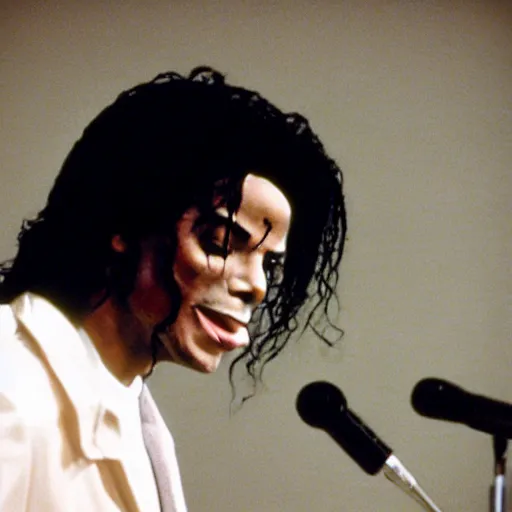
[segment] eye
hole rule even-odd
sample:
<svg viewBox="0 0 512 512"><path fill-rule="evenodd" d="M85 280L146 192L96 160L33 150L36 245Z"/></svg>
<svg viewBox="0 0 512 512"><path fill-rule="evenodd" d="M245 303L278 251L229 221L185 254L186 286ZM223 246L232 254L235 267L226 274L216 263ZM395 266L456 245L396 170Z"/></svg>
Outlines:
<svg viewBox="0 0 512 512"><path fill-rule="evenodd" d="M265 254L263 264L263 266L269 285L273 285L280 284L284 278L284 255L269 252Z"/></svg>
<svg viewBox="0 0 512 512"><path fill-rule="evenodd" d="M220 256L224 258L232 252L231 249L229 240L226 241L226 228L223 226L208 226L199 234L199 241L204 251L209 255Z"/></svg>

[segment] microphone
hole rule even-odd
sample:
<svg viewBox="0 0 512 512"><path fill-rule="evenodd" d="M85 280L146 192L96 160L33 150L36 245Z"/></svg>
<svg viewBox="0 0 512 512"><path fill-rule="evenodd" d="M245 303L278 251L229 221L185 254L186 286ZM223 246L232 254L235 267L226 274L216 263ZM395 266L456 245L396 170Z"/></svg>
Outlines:
<svg viewBox="0 0 512 512"><path fill-rule="evenodd" d="M433 512L442 512L419 485L412 475L392 452L391 448L384 443L357 415L348 408L346 399L340 389L330 383L322 381L318 381L306 385L299 393L296 400L296 409L302 420L310 426L324 430L367 474L374 475L383 470L384 475L401 489L423 506L424 509Z"/></svg>
<svg viewBox="0 0 512 512"><path fill-rule="evenodd" d="M375 475L381 470L392 451L382 440L353 413L347 407L347 403L342 391L332 384L320 381L311 383L303 388L298 395L296 404L297 410L302 420L311 426L325 430L348 454L365 472L371 475Z"/></svg>
<svg viewBox="0 0 512 512"><path fill-rule="evenodd" d="M411 397L411 403L416 412L422 416L465 424L473 429L512 440L512 405L507 403L471 393L454 384L444 380L435 378L426 378L417 383L413 390Z"/></svg>

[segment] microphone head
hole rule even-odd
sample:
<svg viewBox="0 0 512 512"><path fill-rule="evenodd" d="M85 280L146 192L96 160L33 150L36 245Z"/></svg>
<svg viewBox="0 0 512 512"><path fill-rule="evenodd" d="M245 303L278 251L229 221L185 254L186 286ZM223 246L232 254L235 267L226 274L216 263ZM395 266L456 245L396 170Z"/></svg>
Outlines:
<svg viewBox="0 0 512 512"><path fill-rule="evenodd" d="M417 383L413 390L411 397L411 403L414 409L419 414L431 418L459 422L463 421L468 409L467 402L467 398L471 395L459 387L442 379L434 378L426 378Z"/></svg>
<svg viewBox="0 0 512 512"><path fill-rule="evenodd" d="M373 475L379 472L392 452L390 448L354 413L348 409L345 397L341 391L334 385L327 382L319 381L308 384L299 392L296 402L296 407L300 417L310 426L322 429L368 474Z"/></svg>
<svg viewBox="0 0 512 512"><path fill-rule="evenodd" d="M462 423L476 430L512 439L512 405L504 402L468 392L458 386L444 380L433 378L428 378L419 382L412 391L411 402L414 409L421 415L432 418Z"/></svg>
<svg viewBox="0 0 512 512"><path fill-rule="evenodd" d="M304 422L313 427L324 429L330 425L333 419L339 417L340 414L346 411L347 402L341 390L331 383L323 381L317 381L304 386L297 396L296 403L296 408L299 415Z"/></svg>

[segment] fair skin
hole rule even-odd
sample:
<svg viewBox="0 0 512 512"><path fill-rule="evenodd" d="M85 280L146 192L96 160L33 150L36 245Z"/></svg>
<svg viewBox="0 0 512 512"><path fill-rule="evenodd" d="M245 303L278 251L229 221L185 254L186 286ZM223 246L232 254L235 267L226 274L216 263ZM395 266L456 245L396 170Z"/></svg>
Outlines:
<svg viewBox="0 0 512 512"><path fill-rule="evenodd" d="M234 217L229 242L228 255L225 259L222 250L228 215L226 207L215 208L212 217L201 223L201 214L196 207L189 208L177 223L177 247L172 270L181 298L180 308L174 322L159 337L157 360L168 360L205 373L215 372L225 352L245 347L249 342L247 325L254 310L264 299L267 288L266 268L277 260L284 258L291 217L291 207L283 193L267 179L249 173L243 182L241 203ZM129 385L137 375L145 375L150 371L152 363L151 339L156 326L165 319L172 309L172 299L167 289L162 283L159 253L167 242L164 237L156 236L141 241L141 257L134 288L125 305L118 305L111 297L84 319L83 326L90 336L107 368L124 384ZM112 239L112 248L120 253L127 249L123 240L117 236Z"/></svg>

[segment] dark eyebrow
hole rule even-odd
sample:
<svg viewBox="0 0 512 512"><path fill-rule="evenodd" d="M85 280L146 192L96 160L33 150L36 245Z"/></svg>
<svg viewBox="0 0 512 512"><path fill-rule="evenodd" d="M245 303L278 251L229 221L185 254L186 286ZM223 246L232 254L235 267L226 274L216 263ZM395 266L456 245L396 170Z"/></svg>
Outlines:
<svg viewBox="0 0 512 512"><path fill-rule="evenodd" d="M227 227L233 234L238 239L243 242L247 242L251 238L251 234L236 222L228 217L223 215L214 210L209 218L215 225ZM256 245L253 249L254 250L258 249L264 241L270 232L272 227L271 223L265 218L267 229L261 240ZM266 253L275 257L284 259L286 255L286 251L269 251Z"/></svg>
<svg viewBox="0 0 512 512"><path fill-rule="evenodd" d="M244 242L246 242L251 238L251 234L237 223L228 217L222 215L215 211L211 213L211 217L207 220L211 220L215 225L220 226L228 227L235 237L239 239Z"/></svg>

